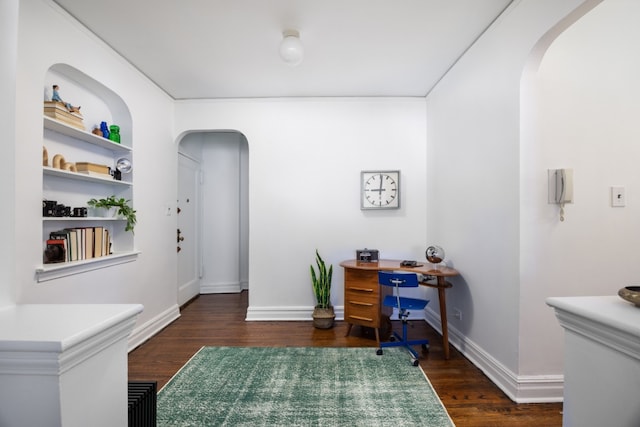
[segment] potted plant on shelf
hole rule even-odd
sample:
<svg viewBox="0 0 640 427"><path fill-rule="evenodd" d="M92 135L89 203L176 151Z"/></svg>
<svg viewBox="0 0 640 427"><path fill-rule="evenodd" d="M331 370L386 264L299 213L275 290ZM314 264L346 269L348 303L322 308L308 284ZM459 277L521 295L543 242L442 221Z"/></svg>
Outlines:
<svg viewBox="0 0 640 427"><path fill-rule="evenodd" d="M112 209L116 210L114 214L125 218L127 222L126 221L125 231L131 231L133 234L134 227L137 221L136 212L129 204L129 200L122 198L118 198L114 195L105 198L97 199L93 198L88 201L88 206L93 208Z"/></svg>
<svg viewBox="0 0 640 427"><path fill-rule="evenodd" d="M330 300L330 296L333 266L331 265L327 268L324 261L319 254L318 250L316 250L316 264L318 269L317 273L312 264L310 267L311 277L316 303L313 313L313 326L320 329L328 329L332 327L334 323L335 315L333 307Z"/></svg>

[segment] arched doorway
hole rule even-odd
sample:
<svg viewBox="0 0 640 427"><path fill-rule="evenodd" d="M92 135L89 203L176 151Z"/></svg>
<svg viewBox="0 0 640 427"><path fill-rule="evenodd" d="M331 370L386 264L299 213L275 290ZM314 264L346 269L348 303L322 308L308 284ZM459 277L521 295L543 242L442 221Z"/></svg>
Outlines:
<svg viewBox="0 0 640 427"><path fill-rule="evenodd" d="M178 216L178 246L182 248L178 253L178 282L179 305L201 293L224 293L239 292L248 288L248 243L249 239L248 188L248 143L244 135L236 131L199 131L186 134L179 143L179 176L177 201L180 212Z"/></svg>

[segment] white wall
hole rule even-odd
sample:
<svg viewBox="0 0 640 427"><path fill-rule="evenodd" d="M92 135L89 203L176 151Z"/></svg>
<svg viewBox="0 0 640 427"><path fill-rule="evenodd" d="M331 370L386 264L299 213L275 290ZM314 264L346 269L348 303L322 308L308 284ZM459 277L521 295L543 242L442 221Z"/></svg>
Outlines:
<svg viewBox="0 0 640 427"><path fill-rule="evenodd" d="M0 61L0 91L3 95L3 101L0 105L0 127L3 131L2 145L2 151L6 159L14 159L14 145L16 129L15 118L15 111L16 91L15 84L17 60L18 30L18 12L19 0L8 0L0 2L0 52L2 52L2 61ZM16 165L15 161L7 161L0 170L0 197L3 201L5 208L0 211L0 230L3 236L12 236L6 240L14 242L14 211L5 207L11 206L15 196L14 175ZM15 282L13 266L14 262L14 251L11 244L4 244L0 250L0 307L14 303L17 291Z"/></svg>
<svg viewBox="0 0 640 427"><path fill-rule="evenodd" d="M557 378L547 378L544 372L537 371L537 376L520 376L520 335L530 333L531 329L520 327L520 241L521 237L520 206L520 81L525 66L535 46L558 22L583 3L591 6L597 2L541 0L522 0L512 4L508 9L453 68L427 98L428 144L428 237L430 241L442 245L453 265L462 272L462 278L453 278L454 284L448 295L448 305L462 310L462 320L450 319L452 338L460 348L515 400L527 400L531 395L558 392ZM543 300L526 302L536 305L539 316L551 316Z"/></svg>
<svg viewBox="0 0 640 427"><path fill-rule="evenodd" d="M640 170L637 165L640 158L640 129L637 124L640 113L640 83L638 76L640 61L638 54L640 3L633 0L606 0L559 36L546 53L536 74L531 76L532 93L530 113L524 118L534 131L522 140L522 252L520 372L524 374L543 372L558 374L563 372L563 333L552 311L542 305L547 296L615 295L619 288L640 282L640 245ZM565 206L565 222L559 222L558 207L547 204L546 170L561 167L574 168L574 203ZM610 202L610 186L621 185L626 188L627 207L612 208Z"/></svg>
<svg viewBox="0 0 640 427"><path fill-rule="evenodd" d="M177 316L175 240L176 217L164 215L167 207L175 208L177 160L173 134L173 101L136 70L49 0L20 2L17 73L16 144L15 164L19 165L15 176L17 192L14 205L16 210L15 229L20 233L15 243L15 272L19 303L142 303L145 308L133 333L141 340ZM135 262L41 283L34 280L36 266L42 263L41 220L42 173L41 163L42 143L42 104L45 75L50 66L58 63L69 64L111 89L122 98L130 110L133 122L134 174L134 207L138 212L138 224L135 229L136 248L142 253Z"/></svg>
<svg viewBox="0 0 640 427"><path fill-rule="evenodd" d="M425 164L426 154L425 99L286 99L282 100L252 100L180 101L176 103L176 132L236 129L247 138L249 150L249 258L250 306L248 316L252 320L268 318L309 318L314 304L308 266L313 262L315 248L334 268L332 303L340 307L343 303L343 274L338 262L354 257L356 248L378 248L386 258L423 258L425 246L426 175ZM360 171L367 169L400 169L402 173L402 209L390 211L361 211L359 203Z"/></svg>

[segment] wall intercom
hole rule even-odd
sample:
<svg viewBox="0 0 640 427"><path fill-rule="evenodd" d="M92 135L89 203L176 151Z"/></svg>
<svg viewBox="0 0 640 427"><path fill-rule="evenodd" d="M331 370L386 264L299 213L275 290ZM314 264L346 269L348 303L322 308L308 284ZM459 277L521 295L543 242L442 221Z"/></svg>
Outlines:
<svg viewBox="0 0 640 427"><path fill-rule="evenodd" d="M548 199L548 204L556 204L573 203L573 169L550 169L548 172L548 180L549 184Z"/></svg>
<svg viewBox="0 0 640 427"><path fill-rule="evenodd" d="M548 204L558 204L560 207L560 221L564 221L564 207L565 203L573 203L573 169L563 169L548 169Z"/></svg>

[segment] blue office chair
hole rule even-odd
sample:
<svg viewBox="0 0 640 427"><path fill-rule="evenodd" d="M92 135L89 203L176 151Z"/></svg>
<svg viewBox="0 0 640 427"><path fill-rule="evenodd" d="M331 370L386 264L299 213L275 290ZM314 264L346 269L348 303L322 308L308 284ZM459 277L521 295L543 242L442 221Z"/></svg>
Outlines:
<svg viewBox="0 0 640 427"><path fill-rule="evenodd" d="M413 273L403 273L379 271L378 276L380 286L386 286L393 287L394 290L391 295L386 295L383 301L383 306L396 308L398 311L398 317L402 322L402 336L394 331L390 341L380 343L380 347L377 351L378 356L383 354L382 347L392 347L401 346L406 348L412 356L412 362L414 366L418 366L418 353L411 347L415 345L421 345L423 350L428 350L429 339L408 340L407 331L409 310L423 310L429 302L428 300L404 297L400 297L400 288L409 287L419 287L417 274Z"/></svg>

